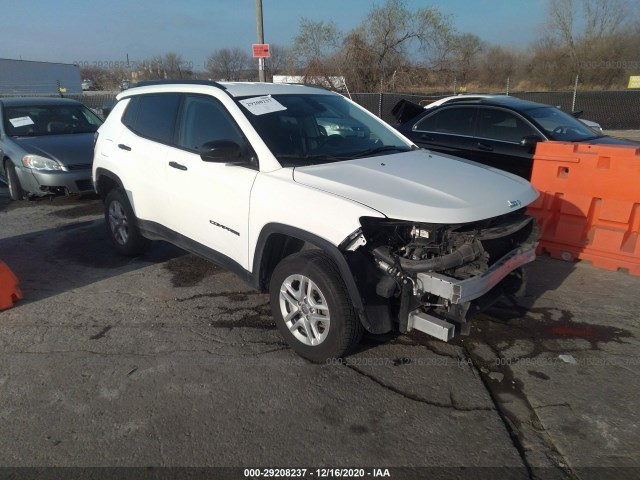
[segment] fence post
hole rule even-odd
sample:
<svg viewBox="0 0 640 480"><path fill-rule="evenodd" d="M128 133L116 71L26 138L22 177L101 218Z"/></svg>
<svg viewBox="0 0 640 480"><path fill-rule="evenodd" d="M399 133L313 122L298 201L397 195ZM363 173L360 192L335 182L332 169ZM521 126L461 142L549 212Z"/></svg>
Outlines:
<svg viewBox="0 0 640 480"><path fill-rule="evenodd" d="M382 108L383 98L383 94L381 91L379 94L378 113L378 117L381 118L382 118Z"/></svg>
<svg viewBox="0 0 640 480"><path fill-rule="evenodd" d="M510 78L508 75L507 79L506 88L506 95L509 96L510 84Z"/></svg>
<svg viewBox="0 0 640 480"><path fill-rule="evenodd" d="M577 73L575 80L573 95L572 103L571 112L575 112L575 108L577 92L577 88L579 80L579 76Z"/></svg>

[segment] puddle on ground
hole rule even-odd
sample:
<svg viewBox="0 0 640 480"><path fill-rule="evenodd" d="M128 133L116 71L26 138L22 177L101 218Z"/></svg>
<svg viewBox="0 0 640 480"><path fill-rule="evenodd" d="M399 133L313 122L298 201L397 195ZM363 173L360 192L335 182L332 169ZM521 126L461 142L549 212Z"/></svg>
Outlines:
<svg viewBox="0 0 640 480"><path fill-rule="evenodd" d="M277 328L273 318L269 302L268 302L246 310L248 315L236 320L215 320L210 323L211 326L217 328L250 328L266 330L272 330ZM228 309L223 309L225 313L233 314L238 312L238 310L230 308Z"/></svg>
<svg viewBox="0 0 640 480"><path fill-rule="evenodd" d="M174 287L190 287L196 285L209 276L218 274L227 271L212 263L193 254L188 254L172 259L166 264L165 268L173 274L171 281Z"/></svg>
<svg viewBox="0 0 640 480"><path fill-rule="evenodd" d="M594 324L574 321L572 312L555 308L543 308L537 307L525 308L515 305L499 304L484 313L477 316L472 322L470 340L479 340L491 345L494 350L503 351L521 341L526 341L533 345L533 351L521 358L532 358L549 351L545 346L545 342L552 340L583 340L589 343L591 350L599 350L600 343L619 342L626 338L633 338L633 334L627 330L614 326Z"/></svg>
<svg viewBox="0 0 640 480"><path fill-rule="evenodd" d="M562 362L557 359L559 353L572 352L570 345L564 352L550 342L561 340L580 340L588 342L590 351L598 351L603 343L620 342L627 338L634 338L632 333L619 327L576 322L571 312L555 308L525 308L515 304L510 305L499 303L484 313L478 315L472 320L470 336L456 336L450 343L462 347L468 357L464 360L468 364L473 363L481 372L482 380L492 397L503 413L515 427L513 434L522 440L525 436L522 421L530 423L537 421L537 416L524 392L526 380L531 377L545 381L550 380L553 371L546 368ZM518 378L511 367L523 361L532 368L527 369L527 376ZM504 352L515 346L521 347L527 345L512 358L506 358ZM512 404L529 409L528 418L516 410L512 412ZM486 358L486 346L496 355L492 358ZM584 342L580 342L580 351L584 350ZM479 354L485 348L485 355Z"/></svg>

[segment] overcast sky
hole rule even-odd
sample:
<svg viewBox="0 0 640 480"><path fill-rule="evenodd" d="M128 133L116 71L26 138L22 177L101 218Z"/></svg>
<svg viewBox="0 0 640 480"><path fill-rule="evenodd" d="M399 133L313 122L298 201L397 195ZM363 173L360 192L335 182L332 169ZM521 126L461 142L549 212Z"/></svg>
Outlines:
<svg viewBox="0 0 640 480"><path fill-rule="evenodd" d="M19 0L0 0L2 23L0 30L0 58L61 62L96 62L125 61L127 53L132 61L141 60L172 51L182 55L197 70L201 69L206 57L216 48L231 47L247 48L248 53L257 39L255 0L189 0L166 2L159 0ZM544 16L544 0L407 0L410 9L433 6L450 15L456 28L462 33L473 33L492 44L524 46L536 38ZM263 0L265 42L286 45L290 44L297 31L301 17L327 21L333 20L343 32L358 25L374 3L383 3L370 0Z"/></svg>

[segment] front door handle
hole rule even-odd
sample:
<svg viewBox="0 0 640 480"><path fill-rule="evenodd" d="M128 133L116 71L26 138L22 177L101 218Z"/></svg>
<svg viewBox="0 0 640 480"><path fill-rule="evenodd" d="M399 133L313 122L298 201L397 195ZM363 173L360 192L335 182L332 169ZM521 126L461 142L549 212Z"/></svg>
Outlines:
<svg viewBox="0 0 640 480"><path fill-rule="evenodd" d="M130 151L131 151L131 149L128 145L122 144L118 144L118 147L123 150Z"/></svg>
<svg viewBox="0 0 640 480"><path fill-rule="evenodd" d="M189 169L185 166L175 162L171 161L170 163L169 161L169 166L170 166L179 170L185 171Z"/></svg>
<svg viewBox="0 0 640 480"><path fill-rule="evenodd" d="M493 147L492 146L485 143L479 142L477 145L479 150L485 151L489 151L489 152L493 151Z"/></svg>

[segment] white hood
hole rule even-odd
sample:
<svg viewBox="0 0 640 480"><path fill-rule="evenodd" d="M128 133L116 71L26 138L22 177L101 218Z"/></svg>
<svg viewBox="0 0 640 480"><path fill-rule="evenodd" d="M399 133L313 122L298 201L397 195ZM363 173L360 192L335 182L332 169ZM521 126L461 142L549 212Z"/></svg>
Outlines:
<svg viewBox="0 0 640 480"><path fill-rule="evenodd" d="M358 159L326 164L294 168L294 180L298 183L334 194L365 205L378 211L389 218L431 223L462 223L480 220L504 214L527 205L537 198L538 194L529 182L517 176L472 162L423 150Z"/></svg>

